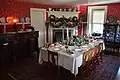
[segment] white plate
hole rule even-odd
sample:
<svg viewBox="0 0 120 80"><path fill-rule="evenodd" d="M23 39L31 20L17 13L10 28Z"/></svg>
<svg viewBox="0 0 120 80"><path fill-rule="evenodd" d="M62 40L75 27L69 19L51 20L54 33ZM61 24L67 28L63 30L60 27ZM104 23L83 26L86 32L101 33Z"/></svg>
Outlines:
<svg viewBox="0 0 120 80"><path fill-rule="evenodd" d="M54 46L54 44L49 45L52 46Z"/></svg>
<svg viewBox="0 0 120 80"><path fill-rule="evenodd" d="M85 45L81 47L86 48L89 46Z"/></svg>
<svg viewBox="0 0 120 80"><path fill-rule="evenodd" d="M75 49L76 53L77 52L83 51L80 49Z"/></svg>
<svg viewBox="0 0 120 80"><path fill-rule="evenodd" d="M55 48L59 48L61 46L56 45Z"/></svg>
<svg viewBox="0 0 120 80"><path fill-rule="evenodd" d="M70 54L74 56L76 54Z"/></svg>
<svg viewBox="0 0 120 80"><path fill-rule="evenodd" d="M25 20L27 23L30 23L30 18L28 17L26 17Z"/></svg>
<svg viewBox="0 0 120 80"><path fill-rule="evenodd" d="M53 49L56 51L61 50L58 48Z"/></svg>
<svg viewBox="0 0 120 80"><path fill-rule="evenodd" d="M5 23L5 17L1 17L0 20L2 23Z"/></svg>

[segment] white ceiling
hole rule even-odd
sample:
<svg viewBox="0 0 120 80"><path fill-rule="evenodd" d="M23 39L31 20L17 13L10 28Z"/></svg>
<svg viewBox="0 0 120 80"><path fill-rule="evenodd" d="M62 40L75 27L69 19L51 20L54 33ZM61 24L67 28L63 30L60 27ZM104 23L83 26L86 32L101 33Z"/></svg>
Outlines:
<svg viewBox="0 0 120 80"><path fill-rule="evenodd" d="M50 4L54 5L58 4L56 5L61 4L69 5L74 4L90 4L88 5L97 4L101 4L112 3L116 3L120 2L120 0L21 0L19 1L24 1L38 3L44 4L48 4L52 5Z"/></svg>

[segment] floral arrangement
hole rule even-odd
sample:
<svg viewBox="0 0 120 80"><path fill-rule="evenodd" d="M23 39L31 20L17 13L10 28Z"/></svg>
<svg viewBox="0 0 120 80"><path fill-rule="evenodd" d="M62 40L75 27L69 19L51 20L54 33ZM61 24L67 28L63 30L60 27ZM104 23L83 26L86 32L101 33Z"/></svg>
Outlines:
<svg viewBox="0 0 120 80"><path fill-rule="evenodd" d="M76 45L80 45L85 41L84 37L80 36L72 36L74 37L70 39L68 43L70 44L67 44L73 46Z"/></svg>
<svg viewBox="0 0 120 80"><path fill-rule="evenodd" d="M106 21L107 24L120 24L120 20L116 18L118 17L115 16L109 16L107 20Z"/></svg>

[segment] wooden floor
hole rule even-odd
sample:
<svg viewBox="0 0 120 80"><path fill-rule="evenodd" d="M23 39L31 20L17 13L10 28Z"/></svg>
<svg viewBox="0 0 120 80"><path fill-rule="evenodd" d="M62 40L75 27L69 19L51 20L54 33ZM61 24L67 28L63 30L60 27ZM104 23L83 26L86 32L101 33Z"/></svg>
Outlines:
<svg viewBox="0 0 120 80"><path fill-rule="evenodd" d="M11 65L9 69L5 69L1 71L0 76L0 80L58 80L57 75L57 69L56 67L52 67L49 71L48 69L48 65L49 64L45 63L41 65L40 65L33 60L34 59L29 58L14 64L12 66ZM103 59L103 63L100 63L100 65L98 65L96 70L91 72L92 73L88 76L90 77L84 77L84 79L81 79L80 75L77 75L75 79L74 78L74 76L68 71L61 67L60 70L60 80L111 80L115 80L115 78L117 74L118 69L120 65L120 57L113 56L109 55L104 55Z"/></svg>

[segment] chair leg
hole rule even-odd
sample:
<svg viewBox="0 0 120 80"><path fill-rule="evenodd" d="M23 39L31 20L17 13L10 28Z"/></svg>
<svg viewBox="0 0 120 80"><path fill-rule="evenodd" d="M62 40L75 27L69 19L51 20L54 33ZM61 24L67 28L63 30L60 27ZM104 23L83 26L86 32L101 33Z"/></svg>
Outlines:
<svg viewBox="0 0 120 80"><path fill-rule="evenodd" d="M48 54L48 72L50 69L50 54Z"/></svg>
<svg viewBox="0 0 120 80"><path fill-rule="evenodd" d="M60 80L60 67L58 65L58 80Z"/></svg>
<svg viewBox="0 0 120 80"><path fill-rule="evenodd" d="M57 62L58 74L58 80L60 80L60 70L58 58L57 56Z"/></svg>

